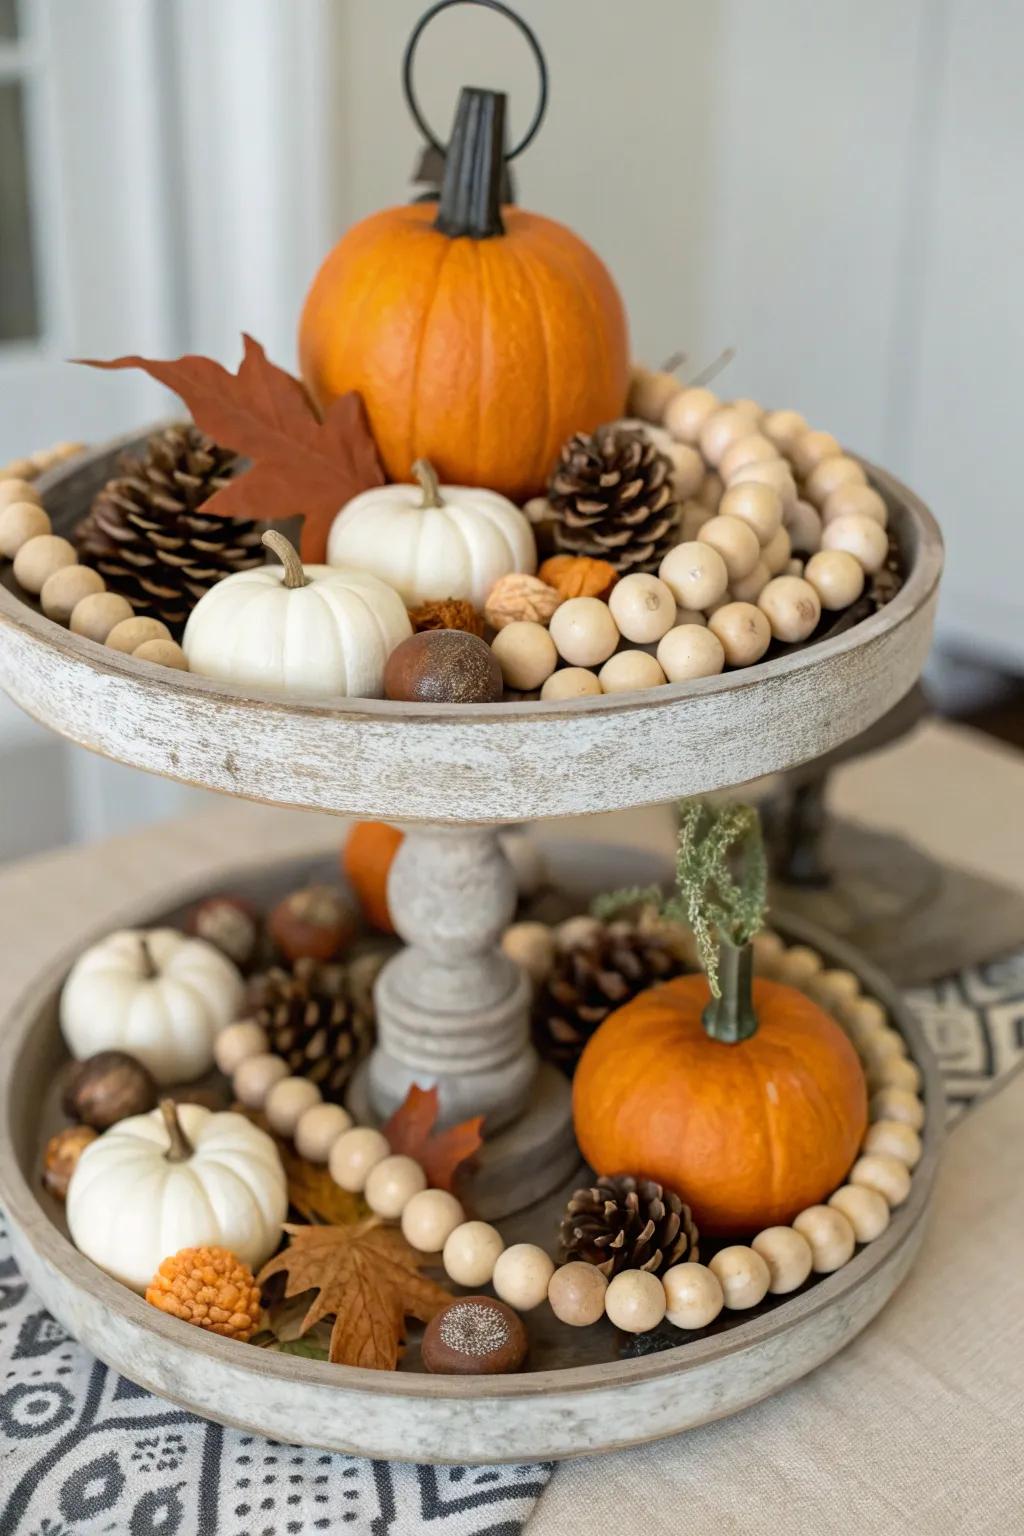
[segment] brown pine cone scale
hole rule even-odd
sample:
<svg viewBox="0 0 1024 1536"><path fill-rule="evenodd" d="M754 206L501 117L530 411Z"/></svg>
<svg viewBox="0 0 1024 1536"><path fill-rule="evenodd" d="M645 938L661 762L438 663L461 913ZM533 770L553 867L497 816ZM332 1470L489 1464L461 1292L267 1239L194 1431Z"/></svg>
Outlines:
<svg viewBox="0 0 1024 1536"><path fill-rule="evenodd" d="M606 560L620 572L656 570L666 552L676 541L680 510L672 486L673 464L644 433L613 425L597 429L593 434L576 433L564 446L550 482L548 500L555 519L554 540L560 550Z"/></svg>
<svg viewBox="0 0 1024 1536"><path fill-rule="evenodd" d="M299 959L290 968L274 966L252 978L249 987L249 1016L262 1026L268 1036L269 1050L285 1059L291 1075L303 1077L319 1086L326 1101L340 1102L355 1069L371 1049L375 1033L371 980L362 974L364 967Z"/></svg>
<svg viewBox="0 0 1024 1536"><path fill-rule="evenodd" d="M594 1264L608 1279L625 1269L639 1269L660 1275L675 1264L698 1259L698 1231L690 1210L676 1193L655 1182L623 1174L598 1179L593 1187L574 1191L561 1224L561 1249L563 1262L578 1261Z"/></svg>

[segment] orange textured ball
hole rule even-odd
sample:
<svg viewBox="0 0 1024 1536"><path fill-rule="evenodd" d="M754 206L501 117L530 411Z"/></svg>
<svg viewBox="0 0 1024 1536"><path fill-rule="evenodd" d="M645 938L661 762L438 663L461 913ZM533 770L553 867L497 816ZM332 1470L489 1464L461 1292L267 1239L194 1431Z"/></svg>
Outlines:
<svg viewBox="0 0 1024 1536"><path fill-rule="evenodd" d="M403 832L390 824L374 821L364 821L355 823L349 834L341 855L342 867L360 902L366 919L374 928L387 933L394 932L387 900L387 882L391 864L403 840Z"/></svg>
<svg viewBox="0 0 1024 1536"><path fill-rule="evenodd" d="M767 1226L788 1224L803 1208L822 1202L842 1183L856 1156L868 1122L864 1075L854 1049L837 1023L796 989L758 978L752 985L759 1026L754 1036L734 1045L717 1042L706 1033L701 1016L710 994L704 976L684 976L642 994L607 1018L585 1048L572 1086L576 1139L587 1162L602 1176L624 1172L653 1179L679 1192L692 1209L697 1225L710 1236L742 1235Z"/></svg>
<svg viewBox="0 0 1024 1536"><path fill-rule="evenodd" d="M250 1268L228 1249L213 1246L184 1249L163 1261L146 1292L146 1301L171 1316L214 1333L246 1342L258 1328L262 1309L259 1289Z"/></svg>

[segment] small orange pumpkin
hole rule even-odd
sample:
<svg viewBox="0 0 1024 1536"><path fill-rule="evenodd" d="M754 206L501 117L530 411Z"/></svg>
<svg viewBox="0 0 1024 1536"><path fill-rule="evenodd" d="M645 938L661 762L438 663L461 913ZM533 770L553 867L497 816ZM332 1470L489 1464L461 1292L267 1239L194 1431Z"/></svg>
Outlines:
<svg viewBox="0 0 1024 1536"><path fill-rule="evenodd" d="M574 431L589 431L624 412L629 373L627 323L621 298L603 262L576 234L554 220L499 204L504 100L494 93L466 90L460 100L440 204L421 203L382 210L354 226L331 252L310 289L301 318L299 350L303 379L319 407L351 389L362 395L385 470L397 482L411 479L414 460L426 458L448 484L483 485L521 502L542 490L563 441Z"/></svg>
<svg viewBox="0 0 1024 1536"><path fill-rule="evenodd" d="M352 826L341 853L342 868L358 898L367 921L375 928L386 933L394 932L387 900L387 884L391 864L405 836L400 829L389 824L376 821L359 821Z"/></svg>

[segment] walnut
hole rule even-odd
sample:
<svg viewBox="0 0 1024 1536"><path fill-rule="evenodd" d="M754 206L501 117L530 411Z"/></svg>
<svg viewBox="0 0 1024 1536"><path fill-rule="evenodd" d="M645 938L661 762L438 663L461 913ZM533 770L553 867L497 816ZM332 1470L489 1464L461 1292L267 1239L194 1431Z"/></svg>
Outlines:
<svg viewBox="0 0 1024 1536"><path fill-rule="evenodd" d="M484 633L484 622L470 602L460 599L448 598L441 600L428 601L415 608L409 609L409 617L415 631L438 629L460 630L482 638Z"/></svg>
<svg viewBox="0 0 1024 1536"><path fill-rule="evenodd" d="M516 621L534 622L546 625L563 599L561 594L538 577L521 573L510 573L500 578L491 589L484 607L484 618L493 629L499 630Z"/></svg>

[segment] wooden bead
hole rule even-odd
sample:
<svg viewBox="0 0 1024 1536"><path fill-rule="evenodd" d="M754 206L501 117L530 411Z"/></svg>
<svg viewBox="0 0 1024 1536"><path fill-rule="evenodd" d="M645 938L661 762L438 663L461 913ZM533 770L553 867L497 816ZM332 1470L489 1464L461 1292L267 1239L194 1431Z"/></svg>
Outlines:
<svg viewBox="0 0 1024 1536"><path fill-rule="evenodd" d="M217 1067L227 1077L232 1077L243 1061L253 1056L269 1054L269 1041L265 1030L253 1020L244 1020L228 1025L220 1030L214 1041L214 1055Z"/></svg>
<svg viewBox="0 0 1024 1536"><path fill-rule="evenodd" d="M821 507L830 494L841 487L854 484L866 485L867 477L863 467L849 455L840 454L827 457L819 461L807 477L804 488L806 497L816 506Z"/></svg>
<svg viewBox="0 0 1024 1536"><path fill-rule="evenodd" d="M623 577L613 588L608 599L609 609L622 637L635 644L649 644L657 642L673 625L675 620L676 600L672 591L664 581L651 574L635 573Z"/></svg>
<svg viewBox="0 0 1024 1536"><path fill-rule="evenodd" d="M854 1253L856 1240L853 1227L842 1211L827 1205L818 1204L805 1209L793 1220L792 1227L806 1239L811 1249L814 1273L825 1274L832 1273L847 1263Z"/></svg>
<svg viewBox="0 0 1024 1536"><path fill-rule="evenodd" d="M686 623L674 627L662 639L658 646L657 659L668 681L675 683L719 674L725 664L725 653L721 641L704 625Z"/></svg>
<svg viewBox="0 0 1024 1536"><path fill-rule="evenodd" d="M542 685L540 693L541 700L566 700L597 695L602 692L601 684L596 673L589 669L578 667L567 667L554 672Z"/></svg>
<svg viewBox="0 0 1024 1536"><path fill-rule="evenodd" d="M0 478L0 510L5 509L14 504L33 504L42 507L42 500L36 488L27 480L23 477Z"/></svg>
<svg viewBox="0 0 1024 1536"><path fill-rule="evenodd" d="M819 953L806 945L794 945L787 948L781 957L778 968L779 979L785 983L800 989L805 989L810 979L823 970L823 960Z"/></svg>
<svg viewBox="0 0 1024 1536"><path fill-rule="evenodd" d="M490 1223L474 1220L462 1223L451 1232L443 1247L443 1265L450 1279L459 1285L474 1288L487 1284L491 1281L496 1263L505 1246L500 1233Z"/></svg>
<svg viewBox="0 0 1024 1536"><path fill-rule="evenodd" d="M904 1058L906 1048L901 1036L895 1031L886 1029L874 1032L858 1040L857 1047L862 1063L869 1074L875 1072L885 1061Z"/></svg>
<svg viewBox="0 0 1024 1536"><path fill-rule="evenodd" d="M299 1155L316 1164L322 1165L328 1162L332 1147L339 1137L352 1127L352 1118L342 1106L331 1103L315 1103L301 1114L294 1130L294 1144Z"/></svg>
<svg viewBox="0 0 1024 1536"><path fill-rule="evenodd" d="M765 1262L769 1271L769 1293L776 1295L789 1294L802 1286L811 1272L813 1257L811 1244L804 1235L793 1227L775 1226L763 1230L752 1239L751 1247Z"/></svg>
<svg viewBox="0 0 1024 1536"><path fill-rule="evenodd" d="M501 945L502 951L525 971L535 986L542 986L552 971L555 953L555 942L551 927L547 924L535 921L523 921L509 926L502 936Z"/></svg>
<svg viewBox="0 0 1024 1536"><path fill-rule="evenodd" d="M743 466L731 477L730 488L738 484L751 483L765 484L775 489L782 499L785 517L798 500L796 484L792 471L787 461L780 459L755 462Z"/></svg>
<svg viewBox="0 0 1024 1536"><path fill-rule="evenodd" d="M558 659L555 643L546 627L536 622L519 620L510 623L500 630L492 644L493 653L501 669L503 681L506 687L527 691L540 687L555 670ZM574 601L595 601L584 599L578 599Z"/></svg>
<svg viewBox="0 0 1024 1536"><path fill-rule="evenodd" d="M723 557L712 545L699 539L681 543L670 550L663 559L659 568L659 577L671 590L678 605L703 611L725 596L729 581L729 573Z"/></svg>
<svg viewBox="0 0 1024 1536"><path fill-rule="evenodd" d="M851 515L837 518L824 527L822 538L822 548L826 550L842 550L852 555L869 574L877 573L885 563L889 549L887 533L873 519L863 516Z"/></svg>
<svg viewBox="0 0 1024 1536"><path fill-rule="evenodd" d="M698 443L704 425L721 407L721 400L712 390L701 387L683 388L669 400L664 411L663 424L675 439L687 444L694 445Z"/></svg>
<svg viewBox="0 0 1024 1536"><path fill-rule="evenodd" d="M695 541L700 530L715 514L711 509L696 501L691 501L684 504L679 525L680 543L686 543Z"/></svg>
<svg viewBox="0 0 1024 1536"><path fill-rule="evenodd" d="M912 1170L919 1162L922 1152L922 1142L917 1132L901 1121L881 1119L873 1122L869 1127L863 1142L863 1151L870 1154L883 1153L895 1157Z"/></svg>
<svg viewBox="0 0 1024 1536"><path fill-rule="evenodd" d="M581 914L562 921L554 930L554 935L556 947L560 953L566 953L580 945L586 945L596 942L604 930L601 920L588 914Z"/></svg>
<svg viewBox="0 0 1024 1536"><path fill-rule="evenodd" d="M702 612L677 605L676 614L676 627L688 624L706 627L706 615Z"/></svg>
<svg viewBox="0 0 1024 1536"><path fill-rule="evenodd" d="M0 555L8 559L14 559L24 544L33 539L47 535L51 532L51 522L48 514L37 502L23 501L11 501L0 509ZM0 481L0 491L4 487Z"/></svg>
<svg viewBox="0 0 1024 1536"><path fill-rule="evenodd" d="M652 370L640 365L633 365L631 375L627 403L627 414L652 423L662 423L667 407L682 391L683 387L675 375L659 370Z"/></svg>
<svg viewBox="0 0 1024 1536"><path fill-rule="evenodd" d="M831 433L815 430L809 430L801 436L795 439L790 448L789 455L798 474L806 479L822 460L841 454L842 450L837 440Z"/></svg>
<svg viewBox="0 0 1024 1536"><path fill-rule="evenodd" d="M700 432L699 446L704 459L715 468L719 467L723 458L732 445L751 433L751 417L746 411L725 405L706 418Z"/></svg>
<svg viewBox="0 0 1024 1536"><path fill-rule="evenodd" d="M794 557L790 560L783 574L791 576L803 576L804 568L804 560Z"/></svg>
<svg viewBox="0 0 1024 1536"><path fill-rule="evenodd" d="M922 1085L922 1076L917 1065L906 1057L887 1056L871 1065L868 1071L868 1083L872 1093L885 1088L892 1088L905 1091L915 1096L919 1093Z"/></svg>
<svg viewBox="0 0 1024 1536"><path fill-rule="evenodd" d="M777 934L768 930L762 930L753 936L752 944L755 974L771 977L776 975L785 951L784 943Z"/></svg>
<svg viewBox="0 0 1024 1536"><path fill-rule="evenodd" d="M496 1295L519 1312L531 1311L546 1300L549 1286L555 1267L549 1255L537 1245L529 1243L517 1243L503 1250L495 1263L492 1282Z"/></svg>
<svg viewBox="0 0 1024 1536"><path fill-rule="evenodd" d="M844 1000L837 1004L837 1015L853 1038L857 1041L865 1040L869 1035L888 1026L888 1016L883 1006L875 998L857 997Z"/></svg>
<svg viewBox="0 0 1024 1536"><path fill-rule="evenodd" d="M462 1204L450 1192L438 1189L424 1189L412 1195L401 1214L401 1229L406 1241L419 1252L440 1254L451 1234L466 1221Z"/></svg>
<svg viewBox="0 0 1024 1536"><path fill-rule="evenodd" d="M557 1319L571 1327L591 1326L604 1315L607 1279L594 1265L580 1261L572 1261L554 1270L548 1285L548 1302Z"/></svg>
<svg viewBox="0 0 1024 1536"><path fill-rule="evenodd" d="M791 544L788 530L784 526L779 528L768 544L763 547L761 558L771 575L776 576L784 572L791 556Z"/></svg>
<svg viewBox="0 0 1024 1536"><path fill-rule="evenodd" d="M860 515L869 517L883 528L887 527L888 511L885 501L878 491L866 484L851 482L837 487L827 495L822 506L822 518L826 524L841 516Z"/></svg>
<svg viewBox="0 0 1024 1536"><path fill-rule="evenodd" d="M748 415L755 425L759 425L765 414L765 409L759 402L749 397L738 397L727 402L730 408L741 411Z"/></svg>
<svg viewBox="0 0 1024 1536"><path fill-rule="evenodd" d="M144 641L132 653L134 659L177 670L189 671L188 660L181 646L172 640L156 638Z"/></svg>
<svg viewBox="0 0 1024 1536"><path fill-rule="evenodd" d="M646 1332L658 1326L666 1315L666 1295L663 1284L657 1276L643 1270L623 1270L612 1278L605 1294L605 1313L614 1326L626 1332L637 1334Z"/></svg>
<svg viewBox="0 0 1024 1536"><path fill-rule="evenodd" d="M726 1308L733 1310L746 1310L759 1304L768 1292L771 1277L767 1263L761 1255L745 1245L734 1245L722 1249L712 1257L708 1265L721 1284Z"/></svg>
<svg viewBox="0 0 1024 1536"><path fill-rule="evenodd" d="M364 1194L367 1203L373 1213L387 1219L396 1219L401 1216L410 1199L427 1188L427 1177L421 1165L414 1158L400 1154L393 1154L382 1159L370 1169L365 1183Z"/></svg>
<svg viewBox="0 0 1024 1536"><path fill-rule="evenodd" d="M115 625L134 615L131 605L123 596L110 592L102 592L85 597L76 606L71 615L70 628L72 632L102 644Z"/></svg>
<svg viewBox="0 0 1024 1536"><path fill-rule="evenodd" d="M869 1106L869 1115L872 1122L887 1120L898 1121L919 1132L925 1124L925 1105L916 1093L906 1088L887 1086L878 1090L872 1095Z"/></svg>
<svg viewBox="0 0 1024 1536"><path fill-rule="evenodd" d="M109 648L132 655L144 642L157 639L172 640L171 634L166 624L154 618L134 616L115 625L107 636L105 643Z"/></svg>
<svg viewBox="0 0 1024 1536"><path fill-rule="evenodd" d="M77 551L67 539L51 534L43 534L29 539L23 543L14 558L14 577L18 584L27 592L37 596L50 576L64 568L78 563Z"/></svg>
<svg viewBox="0 0 1024 1536"><path fill-rule="evenodd" d="M233 1073L233 1090L236 1097L248 1108L261 1109L273 1084L290 1075L285 1061L277 1055L268 1052L244 1057Z"/></svg>
<svg viewBox="0 0 1024 1536"><path fill-rule="evenodd" d="M811 584L800 577L780 575L769 581L757 599L758 606L768 619L773 636L780 641L791 643L804 641L812 634L820 619L821 607L817 593Z"/></svg>
<svg viewBox="0 0 1024 1536"><path fill-rule="evenodd" d="M720 504L725 488L724 482L717 472L709 470L705 474L696 495L696 500L711 512L716 512Z"/></svg>
<svg viewBox="0 0 1024 1536"><path fill-rule="evenodd" d="M889 1224L890 1214L888 1203L877 1191L862 1185L846 1184L829 1196L828 1205L840 1211L850 1224L858 1243L872 1242L885 1231Z"/></svg>
<svg viewBox="0 0 1024 1536"><path fill-rule="evenodd" d="M724 1304L724 1293L719 1279L711 1269L695 1261L690 1261L671 1267L662 1278L666 1301L666 1320L674 1327L690 1331L706 1328L718 1317Z"/></svg>
<svg viewBox="0 0 1024 1536"><path fill-rule="evenodd" d="M614 652L620 638L617 627L607 604L595 597L578 597L562 603L553 616L550 625L550 636L559 655L571 665L588 668L600 665Z"/></svg>
<svg viewBox="0 0 1024 1536"><path fill-rule="evenodd" d="M20 456L9 461L0 471L0 482L12 479L16 479L29 484L36 474L37 469L32 456Z"/></svg>
<svg viewBox="0 0 1024 1536"><path fill-rule="evenodd" d="M809 427L805 417L799 412L789 409L779 409L767 413L761 421L760 430L782 453L789 454L796 439L807 433Z"/></svg>
<svg viewBox="0 0 1024 1536"><path fill-rule="evenodd" d="M863 567L853 555L843 550L829 549L813 554L805 569L805 579L811 584L818 596L822 607L830 611L835 611L848 607L859 598L864 588L865 576Z"/></svg>
<svg viewBox="0 0 1024 1536"><path fill-rule="evenodd" d="M705 473L705 462L697 449L685 443L671 441L664 449L673 466L672 483L676 497L680 500L685 500L696 495L703 481Z"/></svg>
<svg viewBox="0 0 1024 1536"><path fill-rule="evenodd" d="M618 652L609 659L600 670L599 679L603 692L607 694L637 691L663 685L668 680L659 662L645 651L631 649Z"/></svg>
<svg viewBox="0 0 1024 1536"><path fill-rule="evenodd" d="M823 969L816 972L809 981L807 987L808 993L826 1009L837 1009L841 1006L852 1002L860 995L860 982L852 972L841 969Z"/></svg>
<svg viewBox="0 0 1024 1536"><path fill-rule="evenodd" d="M317 1085L302 1077L290 1076L281 1079L270 1087L262 1108L272 1130L280 1137L290 1139L294 1134L302 1114L321 1102L322 1096Z"/></svg>
<svg viewBox="0 0 1024 1536"><path fill-rule="evenodd" d="M782 525L783 515L783 503L779 492L772 487L752 481L731 484L722 497L719 508L720 514L738 518L752 528L762 547L769 543Z"/></svg>
<svg viewBox="0 0 1024 1536"><path fill-rule="evenodd" d="M734 601L748 602L756 604L761 594L772 579L771 573L763 560L759 560L752 571L745 577L730 584L730 594Z"/></svg>
<svg viewBox="0 0 1024 1536"><path fill-rule="evenodd" d="M911 1190L911 1175L904 1162L888 1153L870 1153L862 1156L856 1161L849 1175L849 1183L861 1185L875 1190L886 1199L891 1208L896 1208L906 1200Z"/></svg>
<svg viewBox="0 0 1024 1536"><path fill-rule="evenodd" d="M730 582L737 580L749 574L758 562L761 549L757 536L752 528L738 518L719 513L700 529L697 542L708 544L720 554L725 564Z"/></svg>
<svg viewBox="0 0 1024 1536"><path fill-rule="evenodd" d="M370 1173L375 1166L391 1154L390 1145L382 1133L370 1127L353 1127L340 1135L330 1149L328 1165L331 1176L341 1188L351 1193L362 1193Z"/></svg>
<svg viewBox="0 0 1024 1536"><path fill-rule="evenodd" d="M751 432L732 443L722 457L718 470L727 485L735 473L749 464L775 460L780 457L777 447L759 432Z"/></svg>
<svg viewBox="0 0 1024 1536"><path fill-rule="evenodd" d="M819 550L822 533L822 520L817 510L806 501L797 500L787 516L785 525L790 537L791 549L803 555L812 554Z"/></svg>
<svg viewBox="0 0 1024 1536"><path fill-rule="evenodd" d="M771 632L768 620L759 608L749 603L729 602L717 609L709 619L708 628L721 642L727 663L731 666L742 667L754 664L762 657L770 644Z"/></svg>
<svg viewBox="0 0 1024 1536"><path fill-rule="evenodd" d="M60 624L68 624L75 607L85 597L105 591L105 580L95 569L80 565L67 565L53 573L43 585L40 595L40 604L45 615Z"/></svg>

